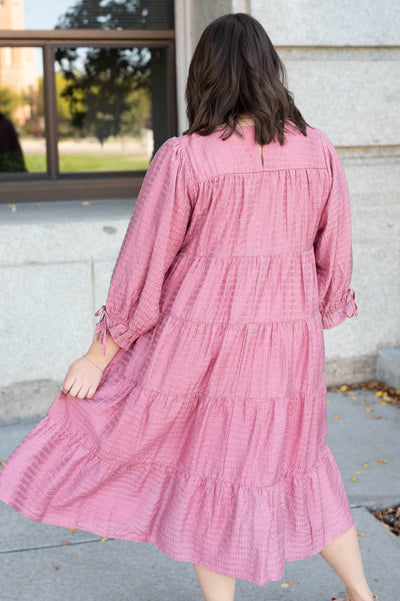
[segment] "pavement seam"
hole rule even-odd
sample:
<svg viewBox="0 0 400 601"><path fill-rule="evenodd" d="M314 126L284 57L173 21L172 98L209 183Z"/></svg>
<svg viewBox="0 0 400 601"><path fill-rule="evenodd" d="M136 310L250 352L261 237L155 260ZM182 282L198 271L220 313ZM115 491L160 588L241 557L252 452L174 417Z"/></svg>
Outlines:
<svg viewBox="0 0 400 601"><path fill-rule="evenodd" d="M81 541L77 541L73 542L67 541L70 543L67 545L62 545L61 543L48 545L43 545L31 547L16 549L0 550L0 554L16 553L28 551L38 550L51 548L66 547L83 544L99 542L103 539L90 539L92 540ZM108 540L114 540L113 538Z"/></svg>

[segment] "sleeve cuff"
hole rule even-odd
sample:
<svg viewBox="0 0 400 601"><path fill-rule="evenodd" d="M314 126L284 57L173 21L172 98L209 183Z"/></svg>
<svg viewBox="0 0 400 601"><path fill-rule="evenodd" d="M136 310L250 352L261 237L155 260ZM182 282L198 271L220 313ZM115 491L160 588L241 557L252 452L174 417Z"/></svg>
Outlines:
<svg viewBox="0 0 400 601"><path fill-rule="evenodd" d="M355 293L353 289L348 289L342 298L339 305L335 309L326 311L321 313L322 319L322 324L324 329L329 329L334 327L345 321L346 318L350 318L358 315L358 308L355 302Z"/></svg>
<svg viewBox="0 0 400 601"><path fill-rule="evenodd" d="M101 332L100 341L103 346L103 357L106 352L106 342L109 335L113 338L117 345L126 350L130 347L133 341L133 334L127 323L118 323L114 325L111 325L111 320L110 316L107 312L105 304L96 311L95 315L97 316L103 313L103 315L97 323L92 341L96 340L98 332Z"/></svg>

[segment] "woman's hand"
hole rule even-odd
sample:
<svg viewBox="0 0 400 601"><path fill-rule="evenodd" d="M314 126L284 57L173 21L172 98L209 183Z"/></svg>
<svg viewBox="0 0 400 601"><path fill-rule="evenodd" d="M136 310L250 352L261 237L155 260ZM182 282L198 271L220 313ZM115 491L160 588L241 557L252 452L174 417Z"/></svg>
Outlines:
<svg viewBox="0 0 400 601"><path fill-rule="evenodd" d="M70 396L81 399L86 398L91 398L95 392L102 377L102 371L94 365L85 357L81 357L74 361L69 367L62 387L62 391Z"/></svg>
<svg viewBox="0 0 400 601"><path fill-rule="evenodd" d="M95 339L86 353L87 357L83 356L75 360L69 367L62 386L62 391L69 396L81 399L86 398L91 398L95 392L103 375L103 371L121 347L117 345L111 336L107 336L106 345L106 351L104 357L102 351L102 345L99 340L99 334Z"/></svg>

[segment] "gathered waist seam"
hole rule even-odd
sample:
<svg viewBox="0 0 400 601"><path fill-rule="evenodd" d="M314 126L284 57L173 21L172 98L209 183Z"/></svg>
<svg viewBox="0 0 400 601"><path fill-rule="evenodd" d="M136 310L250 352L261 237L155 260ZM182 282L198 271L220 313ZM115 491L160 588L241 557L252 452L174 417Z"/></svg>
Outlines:
<svg viewBox="0 0 400 601"><path fill-rule="evenodd" d="M195 320L179 316L171 312L162 312L159 319L171 317L178 320L190 323L199 324L203 324L221 326L229 327L232 326L244 326L256 324L258 325L276 323L284 323L303 322L307 323L316 319L321 319L321 315L319 311L311 315L299 318L281 319L274 319L259 321L235 321L237 322L229 321L205 321Z"/></svg>
<svg viewBox="0 0 400 601"><path fill-rule="evenodd" d="M298 251L293 251L274 253L269 253L258 255L221 255L217 256L213 255L198 255L189 253L185 251L178 251L177 256L183 255L192 258L222 259L245 258L252 258L269 257L290 255L297 254L305 254L309 253L314 250L314 246L310 247L310 248Z"/></svg>

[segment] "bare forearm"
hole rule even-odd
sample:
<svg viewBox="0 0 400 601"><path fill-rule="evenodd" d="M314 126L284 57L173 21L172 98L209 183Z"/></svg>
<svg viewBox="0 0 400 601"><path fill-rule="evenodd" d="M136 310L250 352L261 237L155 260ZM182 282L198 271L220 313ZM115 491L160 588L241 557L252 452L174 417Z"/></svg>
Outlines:
<svg viewBox="0 0 400 601"><path fill-rule="evenodd" d="M98 333L97 338L92 343L86 354L102 369L106 367L121 347L118 345L116 343L111 336L107 336L106 347L106 351L103 357L103 346L99 340L100 333Z"/></svg>

